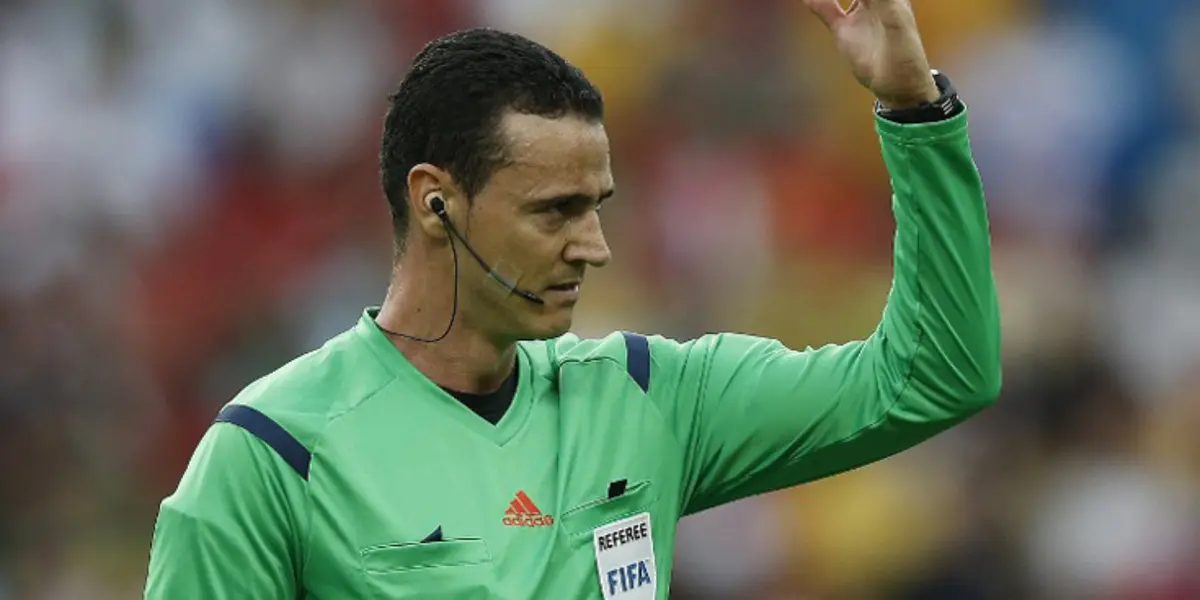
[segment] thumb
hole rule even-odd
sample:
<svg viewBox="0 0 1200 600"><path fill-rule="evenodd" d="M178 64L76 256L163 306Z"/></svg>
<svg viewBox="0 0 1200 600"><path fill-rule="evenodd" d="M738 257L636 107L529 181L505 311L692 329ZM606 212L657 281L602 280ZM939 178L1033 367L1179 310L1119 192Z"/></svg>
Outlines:
<svg viewBox="0 0 1200 600"><path fill-rule="evenodd" d="M805 5L828 27L832 29L838 21L846 16L846 13L838 0L804 0Z"/></svg>

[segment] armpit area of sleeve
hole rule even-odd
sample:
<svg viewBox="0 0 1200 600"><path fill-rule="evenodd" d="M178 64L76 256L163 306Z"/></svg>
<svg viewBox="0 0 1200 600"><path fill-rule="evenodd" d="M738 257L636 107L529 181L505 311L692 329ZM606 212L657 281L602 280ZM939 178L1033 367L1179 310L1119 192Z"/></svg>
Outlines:
<svg viewBox="0 0 1200 600"><path fill-rule="evenodd" d="M904 124L891 121L876 114L876 130L884 141L892 143L909 145L935 142L945 139L965 135L967 128L969 110L964 110L960 114L946 120L927 123Z"/></svg>
<svg viewBox="0 0 1200 600"><path fill-rule="evenodd" d="M168 500L162 504L156 525L154 543L157 557L164 564L179 567L185 566L198 572L209 573L223 572L218 563L225 557L233 557L232 549L241 549L242 544L230 533L235 529L232 523L218 523L200 516ZM187 560L176 562L176 558Z"/></svg>
<svg viewBox="0 0 1200 600"><path fill-rule="evenodd" d="M167 502L162 507L156 524L145 596L148 600L187 600L205 598L229 598L232 590L247 590L260 591L254 583L246 579L256 572L246 568L248 562L239 542L225 528Z"/></svg>

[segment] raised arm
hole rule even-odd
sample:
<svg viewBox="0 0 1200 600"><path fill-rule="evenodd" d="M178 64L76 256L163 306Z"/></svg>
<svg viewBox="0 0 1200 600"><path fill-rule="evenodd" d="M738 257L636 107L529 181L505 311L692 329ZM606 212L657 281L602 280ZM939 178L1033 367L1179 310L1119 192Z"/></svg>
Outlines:
<svg viewBox="0 0 1200 600"><path fill-rule="evenodd" d="M1001 386L999 317L990 261L989 229L982 185L969 148L966 113L960 111L929 123L901 124L877 116L877 128L894 191L892 205L896 223L893 284L880 325L867 340L797 352L769 339L727 334L709 336L683 344L660 338L650 340L657 400L674 425L686 458L685 511L691 512L759 493L821 478L861 466L902 451L966 419L995 400ZM860 81L872 88L885 109L912 109L941 95L931 76L908 3L903 0L859 0L846 12L833 0L812 0L809 4L831 28Z"/></svg>

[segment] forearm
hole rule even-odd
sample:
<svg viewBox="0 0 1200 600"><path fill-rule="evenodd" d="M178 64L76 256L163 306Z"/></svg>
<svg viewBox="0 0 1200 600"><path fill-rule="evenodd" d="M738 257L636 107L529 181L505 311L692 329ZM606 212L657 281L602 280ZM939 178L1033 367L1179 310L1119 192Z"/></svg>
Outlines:
<svg viewBox="0 0 1200 600"><path fill-rule="evenodd" d="M991 270L989 229L982 185L970 151L964 112L944 121L906 125L878 120L883 153L893 183L896 226L893 286L879 327L867 340L795 351L774 340L727 334L708 337L678 348L666 342L655 344L656 361L667 374L670 401L661 405L685 442L687 511L695 511L755 494L826 477L894 455L957 424L989 404L999 393L1000 380L998 305ZM919 106L947 86L934 85L909 2L902 0L855 2L848 10L835 0L805 0L807 4L832 31L856 78L893 109ZM956 111L960 106L938 102L933 107Z"/></svg>
<svg viewBox="0 0 1200 600"><path fill-rule="evenodd" d="M1001 378L999 353L1000 339L998 305L992 276L988 219L982 184L971 155L964 114L947 121L920 125L899 125L882 120L878 121L884 156L894 187L893 208L896 220L894 283L882 322L873 342L896 399L913 401L929 418L946 419L969 415L996 398Z"/></svg>

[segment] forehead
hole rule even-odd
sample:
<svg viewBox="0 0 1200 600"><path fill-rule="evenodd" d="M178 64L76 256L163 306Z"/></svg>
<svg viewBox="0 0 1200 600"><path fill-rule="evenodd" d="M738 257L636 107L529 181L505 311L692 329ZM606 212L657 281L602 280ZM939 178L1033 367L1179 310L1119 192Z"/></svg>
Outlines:
<svg viewBox="0 0 1200 600"><path fill-rule="evenodd" d="M510 112L503 117L500 123L500 135L505 142L506 164L493 175L492 183L522 195L542 197L573 194L597 196L613 187L607 134L602 124L573 116L553 118Z"/></svg>

